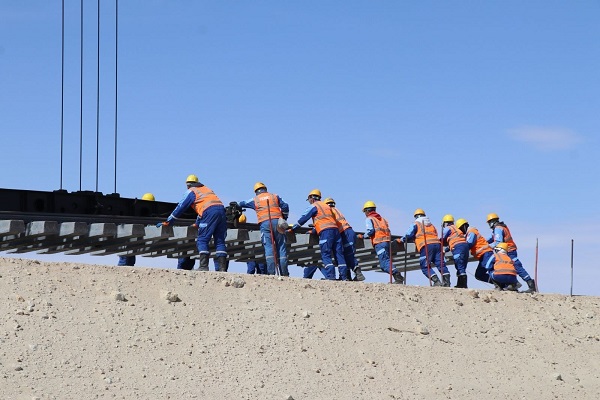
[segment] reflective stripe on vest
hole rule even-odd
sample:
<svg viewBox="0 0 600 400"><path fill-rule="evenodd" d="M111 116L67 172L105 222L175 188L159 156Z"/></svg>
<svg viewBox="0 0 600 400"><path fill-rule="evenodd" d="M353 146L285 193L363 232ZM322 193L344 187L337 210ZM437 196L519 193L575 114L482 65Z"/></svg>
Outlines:
<svg viewBox="0 0 600 400"><path fill-rule="evenodd" d="M450 230L450 234L448 238L448 243L451 250L453 250L456 245L462 243L466 243L466 239L464 235L461 231L457 229L455 225L450 225L446 227Z"/></svg>
<svg viewBox="0 0 600 400"><path fill-rule="evenodd" d="M471 250L471 254L479 259L486 251L492 251L492 249L488 242L484 239L476 228L469 227L467 233L472 233L476 236L476 240Z"/></svg>
<svg viewBox="0 0 600 400"><path fill-rule="evenodd" d="M257 215L258 223L260 223L269 219L269 212L270 214L270 219L278 219L282 217L282 213L280 208L278 199L277 195L266 192L262 192L254 198L255 210ZM267 206L267 199L269 203L269 206Z"/></svg>
<svg viewBox="0 0 600 400"><path fill-rule="evenodd" d="M330 206L321 201L316 201L312 204L317 208L317 214L313 218L313 223L318 235L322 230L330 228L338 228L335 216L332 211Z"/></svg>
<svg viewBox="0 0 600 400"><path fill-rule="evenodd" d="M425 226L423 222L416 222L417 228L417 232L415 238L415 244L419 252L424 245L426 241L428 244L439 243L437 235L437 231L434 225L432 224Z"/></svg>
<svg viewBox="0 0 600 400"><path fill-rule="evenodd" d="M495 275L517 275L513 260L506 254L501 252L494 253L495 259L493 270Z"/></svg>
<svg viewBox="0 0 600 400"><path fill-rule="evenodd" d="M369 217L372 221L375 233L371 238L372 244L375 245L384 242L391 242L391 233L388 222L382 216L381 221L374 217Z"/></svg>
<svg viewBox="0 0 600 400"><path fill-rule="evenodd" d="M503 231L503 241L508 244L508 252L516 251L517 247L507 226L501 223L498 223L497 226L501 227Z"/></svg>
<svg viewBox="0 0 600 400"><path fill-rule="evenodd" d="M344 216L343 215L337 208L331 208L336 218L337 225L340 232L343 232L351 227Z"/></svg>
<svg viewBox="0 0 600 400"><path fill-rule="evenodd" d="M220 200L215 194L212 190L205 186L199 187L192 187L190 188L194 193L196 197L192 206L191 207L201 218L204 211L209 207L215 205L224 205Z"/></svg>

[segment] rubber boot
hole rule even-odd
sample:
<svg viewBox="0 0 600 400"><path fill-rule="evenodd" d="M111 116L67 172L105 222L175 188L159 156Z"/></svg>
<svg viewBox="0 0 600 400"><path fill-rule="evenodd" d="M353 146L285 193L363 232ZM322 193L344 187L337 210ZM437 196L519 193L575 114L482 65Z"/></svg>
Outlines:
<svg viewBox="0 0 600 400"><path fill-rule="evenodd" d="M454 287L459 288L468 288L467 283L467 275L459 275L457 278L457 285Z"/></svg>
<svg viewBox="0 0 600 400"><path fill-rule="evenodd" d="M537 288L534 279L532 279L526 282L528 285L528 289L523 292L525 293L532 293L537 292Z"/></svg>
<svg viewBox="0 0 600 400"><path fill-rule="evenodd" d="M400 284L404 283L404 279L400 271L395 271L397 272L393 272L394 283L396 284Z"/></svg>
<svg viewBox="0 0 600 400"><path fill-rule="evenodd" d="M199 255L199 265L197 271L209 271L209 255L204 253Z"/></svg>
<svg viewBox="0 0 600 400"><path fill-rule="evenodd" d="M228 258L224 256L222 257L218 257L214 260L216 261L219 268L219 272L227 272L228 270L228 263L229 265Z"/></svg>
<svg viewBox="0 0 600 400"><path fill-rule="evenodd" d="M445 287L450 287L451 283L450 278L450 274L443 274L442 279L443 279L442 286Z"/></svg>
<svg viewBox="0 0 600 400"><path fill-rule="evenodd" d="M363 281L366 279L360 268L358 266L354 268L355 276L354 281Z"/></svg>
<svg viewBox="0 0 600 400"><path fill-rule="evenodd" d="M442 286L442 282L441 282L436 274L432 274L430 279L433 284L433 286Z"/></svg>

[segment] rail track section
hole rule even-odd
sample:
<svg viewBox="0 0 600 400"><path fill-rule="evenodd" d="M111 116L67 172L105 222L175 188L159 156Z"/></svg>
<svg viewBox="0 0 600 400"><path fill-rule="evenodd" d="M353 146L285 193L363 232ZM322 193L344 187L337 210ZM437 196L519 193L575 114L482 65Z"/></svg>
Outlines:
<svg viewBox="0 0 600 400"><path fill-rule="evenodd" d="M78 255L87 254L98 256L113 255L132 255L148 257L197 257L196 242L197 230L191 226L195 220L180 220L176 226L156 227L157 218L43 213L0 212L0 251L11 253L25 253ZM244 262L265 257L258 225L248 223L228 227L226 243L229 258L233 261ZM287 234L289 264L302 267L319 264L321 258L317 235L310 233L310 229L302 228L299 232ZM403 243L393 241L392 252L395 266L410 271L419 269L419 257L415 250L414 244L410 243L405 248ZM377 258L370 240L356 239L356 257L363 270L379 270Z"/></svg>

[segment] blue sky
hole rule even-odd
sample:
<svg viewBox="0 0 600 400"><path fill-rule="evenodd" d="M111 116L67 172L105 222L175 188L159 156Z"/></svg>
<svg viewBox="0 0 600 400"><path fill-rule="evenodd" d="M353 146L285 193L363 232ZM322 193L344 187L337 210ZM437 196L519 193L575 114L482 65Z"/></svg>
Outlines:
<svg viewBox="0 0 600 400"><path fill-rule="evenodd" d="M139 197L148 190L161 200L177 202L184 192L184 177L194 172L226 202L250 198L255 181L262 181L291 205L292 217L298 217L306 206L306 194L315 187L332 197L357 231L365 230L361 204L372 199L397 235L406 232L415 208L423 208L437 224L446 212L467 220L487 235L486 214L494 211L510 226L526 270L534 274L535 240L539 239L539 285L543 292L569 293L571 239L575 240L575 293L599 295L600 274L595 233L600 216L597 160L600 124L600 1L330 1L245 1L123 0L119 2L118 127L117 190L123 197ZM0 2L0 143L4 153L0 161L0 187L51 191L60 187L61 41L61 0L6 1ZM63 189L78 191L81 171L83 191L96 189L97 2L86 0L84 8L83 137L83 168L79 168L80 82L79 1L65 0L65 104ZM105 0L101 2L99 136L99 192L114 192L115 2ZM139 259L138 265L173 266L173 259ZM408 283L426 285L424 276L412 272ZM113 264L112 257L93 257L94 262ZM368 281L384 279L383 274L368 273ZM470 287L485 287L470 277Z"/></svg>

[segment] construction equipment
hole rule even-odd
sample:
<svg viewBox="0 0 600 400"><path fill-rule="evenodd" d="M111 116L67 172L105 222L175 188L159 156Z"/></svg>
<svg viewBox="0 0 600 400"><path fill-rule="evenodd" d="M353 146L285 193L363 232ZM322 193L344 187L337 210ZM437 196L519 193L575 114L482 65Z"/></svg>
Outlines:
<svg viewBox="0 0 600 400"><path fill-rule="evenodd" d="M243 214L243 210L239 205L237 202L231 202L230 201L229 206L225 207L227 223L232 224L236 229L240 218Z"/></svg>

